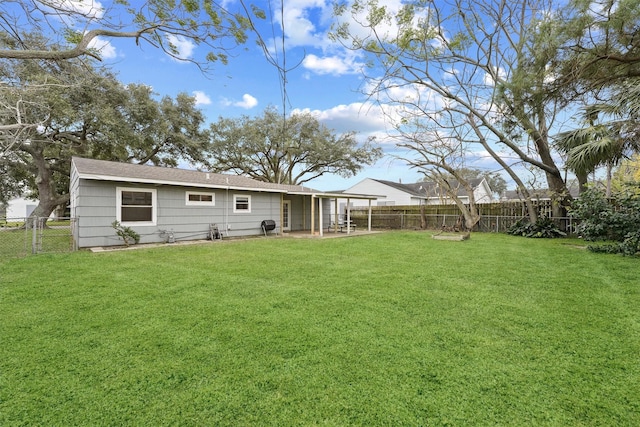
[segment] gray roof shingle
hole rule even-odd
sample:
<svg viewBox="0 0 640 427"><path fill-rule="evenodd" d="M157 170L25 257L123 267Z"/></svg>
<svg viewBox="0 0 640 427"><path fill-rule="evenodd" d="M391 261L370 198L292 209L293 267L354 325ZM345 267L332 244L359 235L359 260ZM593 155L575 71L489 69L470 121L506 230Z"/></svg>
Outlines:
<svg viewBox="0 0 640 427"><path fill-rule="evenodd" d="M180 185L194 187L217 188L227 188L271 192L298 193L322 193L313 189L298 185L288 185L265 182L238 175L222 174L183 169L115 162L77 157L73 157L72 161L81 178L88 178L102 180L143 183L153 183L173 185Z"/></svg>

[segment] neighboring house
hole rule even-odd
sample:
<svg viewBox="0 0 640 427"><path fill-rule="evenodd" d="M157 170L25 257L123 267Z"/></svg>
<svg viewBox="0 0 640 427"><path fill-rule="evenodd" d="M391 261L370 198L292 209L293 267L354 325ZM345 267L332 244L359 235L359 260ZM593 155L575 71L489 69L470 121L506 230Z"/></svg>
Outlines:
<svg viewBox="0 0 640 427"><path fill-rule="evenodd" d="M4 207L4 211L0 210L0 217L5 218L8 220L22 220L30 216L33 212L37 206L38 202L33 200L30 200L23 198L10 199Z"/></svg>
<svg viewBox="0 0 640 427"><path fill-rule="evenodd" d="M530 196L532 200L542 201L551 200L552 191L548 189L529 189ZM524 200L524 197L518 189L513 190L508 190L500 197L500 201L520 201ZM579 195L579 187L577 182L571 182L568 187L569 193L573 198L577 198Z"/></svg>
<svg viewBox="0 0 640 427"><path fill-rule="evenodd" d="M344 193L377 196L376 206L402 205L441 204L450 204L455 203L441 186L434 182L421 182L406 184L390 181L368 178L347 189ZM492 192L485 178L470 181L474 189L474 195L476 203L487 203L492 201ZM458 196L464 203L468 203L469 197L465 189L453 182L451 186L458 187ZM349 206L365 206L362 200L354 200ZM342 212L345 202L341 200L340 208Z"/></svg>
<svg viewBox="0 0 640 427"><path fill-rule="evenodd" d="M209 173L190 170L112 162L73 157L70 178L71 216L77 220L73 233L78 247L112 246L124 244L112 227L114 220L131 228L141 236L140 243L165 242L169 232L178 240L196 240L208 238L210 224L215 224L225 237L239 237L263 234L262 221L271 220L276 222L276 232L299 231L322 232L329 224L330 200L337 195L317 191L303 186L268 183L241 176Z"/></svg>

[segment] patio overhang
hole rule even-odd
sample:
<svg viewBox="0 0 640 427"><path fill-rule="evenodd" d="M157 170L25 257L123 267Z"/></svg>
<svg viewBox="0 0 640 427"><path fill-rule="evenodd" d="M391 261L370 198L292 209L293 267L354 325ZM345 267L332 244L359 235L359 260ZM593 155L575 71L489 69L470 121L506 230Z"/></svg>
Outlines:
<svg viewBox="0 0 640 427"><path fill-rule="evenodd" d="M372 216L372 201L377 200L378 196L346 193L339 192L333 193L323 193L313 193L311 196L311 234L315 236L315 225L316 205L315 200L318 199L320 208L318 213L319 217L318 216L320 226L318 232L319 236L323 237L324 228L322 225L324 222L322 205L322 201L326 199L330 200L332 199L336 200L334 207L334 214L336 219L338 216L338 206L337 199L346 199L347 215L346 220L348 225L351 223L350 199L368 200L368 212L367 231L371 232ZM351 227L347 226L346 229L347 234L351 234Z"/></svg>

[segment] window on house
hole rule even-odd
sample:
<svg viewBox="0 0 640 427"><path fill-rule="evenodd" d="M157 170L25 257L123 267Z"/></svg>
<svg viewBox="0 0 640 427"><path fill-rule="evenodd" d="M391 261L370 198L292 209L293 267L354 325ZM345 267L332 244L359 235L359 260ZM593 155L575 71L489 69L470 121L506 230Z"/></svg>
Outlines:
<svg viewBox="0 0 640 427"><path fill-rule="evenodd" d="M186 205L204 205L215 206L215 193L194 192L186 191Z"/></svg>
<svg viewBox="0 0 640 427"><path fill-rule="evenodd" d="M239 195L234 195L234 213L251 213L251 196Z"/></svg>
<svg viewBox="0 0 640 427"><path fill-rule="evenodd" d="M156 189L117 188L117 210L116 215L119 222L124 225L156 225Z"/></svg>

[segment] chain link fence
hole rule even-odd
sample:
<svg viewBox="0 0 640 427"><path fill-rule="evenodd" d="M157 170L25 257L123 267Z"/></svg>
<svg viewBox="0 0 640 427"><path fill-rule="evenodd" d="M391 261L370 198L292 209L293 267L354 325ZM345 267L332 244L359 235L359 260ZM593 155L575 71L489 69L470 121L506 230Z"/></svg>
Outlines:
<svg viewBox="0 0 640 427"><path fill-rule="evenodd" d="M34 254L70 252L77 249L73 237L72 232L75 225L75 218L38 218L34 217L22 218L0 218L0 257L7 258L23 257Z"/></svg>

